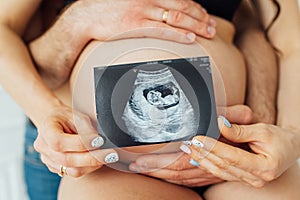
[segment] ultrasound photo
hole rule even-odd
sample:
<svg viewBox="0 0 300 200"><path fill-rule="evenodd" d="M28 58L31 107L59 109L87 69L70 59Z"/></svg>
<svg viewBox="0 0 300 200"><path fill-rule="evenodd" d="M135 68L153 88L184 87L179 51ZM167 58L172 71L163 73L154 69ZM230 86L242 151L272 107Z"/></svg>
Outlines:
<svg viewBox="0 0 300 200"><path fill-rule="evenodd" d="M179 139L190 135L196 131L197 125L194 115L194 111L191 104L185 95L181 88L168 68L164 68L163 70L151 71L138 70L137 77L134 83L133 92L127 104L122 118L125 122L128 132L127 134L133 138L135 142L141 142L150 143L170 141Z"/></svg>
<svg viewBox="0 0 300 200"><path fill-rule="evenodd" d="M194 58L167 60L119 65L115 65L107 67L98 67L94 69L95 93L96 108L99 134L105 138L105 143L104 148L110 148L132 146L189 140L196 135L200 134L205 135L209 131L213 131L219 134L216 121L216 115L215 104L209 59L209 57Z"/></svg>

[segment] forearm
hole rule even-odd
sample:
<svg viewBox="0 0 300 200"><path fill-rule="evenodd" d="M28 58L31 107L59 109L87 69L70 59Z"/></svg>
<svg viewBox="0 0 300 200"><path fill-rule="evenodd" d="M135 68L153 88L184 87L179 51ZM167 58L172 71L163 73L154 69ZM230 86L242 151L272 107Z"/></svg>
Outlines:
<svg viewBox="0 0 300 200"><path fill-rule="evenodd" d="M252 30L245 34L238 40L237 44L242 52L245 58L247 69L247 87L246 104L253 110L254 114L254 121L257 122L271 123L275 123L276 115L276 111L275 107L276 103L277 77L277 67L276 58L273 50L266 40L264 35L261 30Z"/></svg>
<svg viewBox="0 0 300 200"><path fill-rule="evenodd" d="M87 0L83 1L76 1L60 16L55 24L49 29L45 35L33 42L30 46L32 54L41 74L47 82L49 86L56 87L66 81L74 63L84 46L92 39L101 41L128 38L150 37L190 44L195 41L196 35L206 38L213 38L215 35L215 27L216 23L206 11L200 5L193 1L184 1L183 5L181 1L139 1L131 0L114 2L107 0ZM162 18L164 11L169 11L167 17L167 23Z"/></svg>
<svg viewBox="0 0 300 200"><path fill-rule="evenodd" d="M275 106L276 102L277 80L277 64L274 50L268 42L256 16L250 5L244 2L237 15L235 21L237 28L237 33L236 44L242 52L246 61L247 71L247 87L246 104L250 106L254 113L254 122L275 123L276 115L276 111Z"/></svg>
<svg viewBox="0 0 300 200"><path fill-rule="evenodd" d="M268 33L270 40L279 51L278 57L279 63L279 84L277 100L277 125L287 129L295 134L295 138L293 138L290 145L294 146L294 151L299 152L298 156L300 156L300 130L299 126L300 118L300 95L299 91L300 81L300 72L299 68L300 62L300 41L299 37L300 33L300 20L299 5L296 0L277 0L280 6L280 13ZM267 15L274 14L267 6L262 4L264 1L256 1L261 8L260 10L264 11ZM264 24L269 24L266 20Z"/></svg>
<svg viewBox="0 0 300 200"><path fill-rule="evenodd" d="M295 152L298 152L298 157L300 157L300 130L299 126L300 118L300 95L299 91L300 81L300 69L299 71L300 64L299 60L300 56L300 49L282 59L280 63L280 81L278 93L278 111L277 124L281 127L285 128L295 133L295 138L293 143L297 143L294 146L299 149L294 149Z"/></svg>
<svg viewBox="0 0 300 200"><path fill-rule="evenodd" d="M36 66L41 76L49 87L56 88L63 83L58 83L62 80L66 81L78 56L84 47L90 40L87 33L86 34L88 21L84 20L78 11L77 4L81 2L76 2L66 9L49 30L48 30L41 36L30 43L29 47Z"/></svg>
<svg viewBox="0 0 300 200"><path fill-rule="evenodd" d="M4 89L8 92L23 109L35 124L39 124L44 118L46 112L50 111L52 106L60 105L60 102L49 89L45 86L43 82L39 76L32 63L26 47L23 42L18 35L7 26L3 25L0 25L0 46L0 83Z"/></svg>
<svg viewBox="0 0 300 200"><path fill-rule="evenodd" d="M282 127L294 132L296 139L292 142L296 143L295 147L296 147L295 151L299 152L297 157L300 157L300 129L299 125L300 119L300 95L299 91L300 83L300 73L299 66L300 50L298 50L293 53L289 55L282 59L280 65L281 65L280 70L280 83L278 93L278 111L277 124Z"/></svg>
<svg viewBox="0 0 300 200"><path fill-rule="evenodd" d="M287 55L281 59L280 66L280 81L278 93L278 113L277 124L282 127L300 131L299 125L300 119L300 95L299 91L300 83L300 73L299 66L300 50L294 50L292 54Z"/></svg>

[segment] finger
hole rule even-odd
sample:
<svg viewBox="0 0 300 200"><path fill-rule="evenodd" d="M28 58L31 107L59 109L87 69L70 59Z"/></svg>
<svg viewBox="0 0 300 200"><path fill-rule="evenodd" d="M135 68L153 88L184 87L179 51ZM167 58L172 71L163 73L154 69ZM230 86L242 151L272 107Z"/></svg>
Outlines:
<svg viewBox="0 0 300 200"><path fill-rule="evenodd" d="M59 171L59 165L55 164L55 162L53 162L53 160L49 158L49 157L45 155L41 155L40 157L42 162L48 167L49 171L51 171L53 173L58 173Z"/></svg>
<svg viewBox="0 0 300 200"><path fill-rule="evenodd" d="M176 184L181 185L187 186L190 187L199 187L214 184L219 183L225 181L223 180L215 177L213 178L197 178L181 180L172 180L164 179L165 181Z"/></svg>
<svg viewBox="0 0 300 200"><path fill-rule="evenodd" d="M209 178L213 177L213 175L201 169L197 168L194 167L194 168L183 170L178 171L174 170L166 169L152 170L154 171L143 172L143 169L141 169L141 173L146 175L162 179L179 180L195 178ZM130 165L130 169L132 169L132 167L137 167L132 164Z"/></svg>
<svg viewBox="0 0 300 200"><path fill-rule="evenodd" d="M94 126L92 124L90 118L86 115L81 114L83 113L75 112L74 110L74 123L77 130L77 132L80 136L82 138L80 138L84 144L88 149L95 149L101 147L104 143L104 139L100 136L99 136L98 132Z"/></svg>
<svg viewBox="0 0 300 200"><path fill-rule="evenodd" d="M262 159L260 155L254 154L246 151L242 149L225 144L214 139L209 137L201 136L195 136L192 141L192 148L190 149L196 149L199 153L203 149L206 151L215 155L229 163L239 168L244 169L251 172L256 170L257 168L258 167L262 165ZM196 140L203 144L201 148L195 146L193 141Z"/></svg>
<svg viewBox="0 0 300 200"><path fill-rule="evenodd" d="M76 134L68 134L61 132L61 128L57 128L55 129L54 126L48 128L49 131L43 133L43 136L47 138L44 139L49 147L56 151L61 152L86 152L86 151L99 148L104 142L103 138L97 134L98 135L94 134L85 135L84 139L80 136ZM87 141L84 144L83 141ZM87 142L89 139L89 143Z"/></svg>
<svg viewBox="0 0 300 200"><path fill-rule="evenodd" d="M67 168L66 171L67 174L66 175L76 178L80 177L84 175L92 172L102 167L103 166L96 166L94 167L87 167L71 168Z"/></svg>
<svg viewBox="0 0 300 200"><path fill-rule="evenodd" d="M45 142L45 138L41 137L41 135L38 135L37 139L35 140L34 145L35 150L41 154L43 154L49 156L51 155L53 158L57 158L57 155L60 153L62 153L59 155L63 155L64 152L59 152L63 149L59 148L54 148L53 146L51 147ZM83 147L82 146L82 151L79 146L83 144L79 142L78 143L77 145L75 141L73 141L76 139L72 138L73 140L68 140L71 142L73 142L75 147L72 149L78 150L78 153L80 149L81 151L82 152L89 152ZM73 135L73 137L77 136L76 140L78 137L78 135ZM62 139L62 142L66 142L66 140ZM51 143L52 145L54 144L52 143ZM67 146L66 143L65 145Z"/></svg>
<svg viewBox="0 0 300 200"><path fill-rule="evenodd" d="M244 169L239 168L232 164L224 160L210 152L208 152L204 149L201 149L199 153L196 149L192 149L192 158L197 161L198 161L201 166L202 161L206 159L216 168L218 169L215 173L225 172L231 175L236 178L236 180L251 184L252 183L259 178ZM219 177L223 175L221 175L213 174Z"/></svg>
<svg viewBox="0 0 300 200"><path fill-rule="evenodd" d="M192 158L193 158L194 161L198 162L201 167L203 167L212 174L216 177L217 177L224 180L231 181L235 181L240 180L226 171L224 170L222 170L213 163L208 159L202 158L201 159L197 156L193 154Z"/></svg>
<svg viewBox="0 0 300 200"><path fill-rule="evenodd" d="M256 142L267 141L272 138L269 138L270 134L268 133L272 132L273 125L262 124L244 125L240 125L230 124L230 123L227 119L223 117L219 117L218 120L218 125L222 135L227 139L233 142L238 143L243 143Z"/></svg>
<svg viewBox="0 0 300 200"><path fill-rule="evenodd" d="M214 37L216 33L216 29L214 27L203 22L190 17L186 14L178 11L170 10L168 14L168 19L167 17L166 23L172 26L174 26L180 28L189 30L195 32L196 34L206 38L210 38Z"/></svg>
<svg viewBox="0 0 300 200"><path fill-rule="evenodd" d="M264 161L261 156L254 154L250 153L239 148L234 147L224 144L220 142L212 141L214 139L208 138L205 143L202 139L202 147L194 148L195 142L191 141L193 145L191 149L200 152L199 157L197 161L210 172L216 176L225 180L241 180L254 186L258 186L262 185L262 181L259 177L257 169L264 165ZM194 159L197 159L197 154L192 154L195 156ZM197 140L200 141L200 137L196 136ZM203 152L207 152L204 156ZM220 158L217 161L216 157ZM232 178L234 179L227 179Z"/></svg>
<svg viewBox="0 0 300 200"><path fill-rule="evenodd" d="M136 165L143 168L144 169L163 169L161 168L176 170L180 170L193 168L194 167L188 164L189 156L185 155L181 152L178 153L162 154L155 154L140 156L136 161Z"/></svg>
<svg viewBox="0 0 300 200"><path fill-rule="evenodd" d="M201 20L201 21L215 26L216 25L215 22L210 23L210 17L206 10L202 8L200 4L193 2L195 1L180 1L166 0L164 1L158 1L157 0L156 5L160 7L164 10L174 10L179 11L194 18L194 19ZM161 20L162 13L160 16L159 16Z"/></svg>
<svg viewBox="0 0 300 200"><path fill-rule="evenodd" d="M117 162L119 158L118 155L115 150L111 149L104 149L102 150L96 150L88 152L78 153L63 153L50 150L43 152L43 156L44 155L49 158L47 159L49 160L53 160L54 163L68 167L92 167L101 166L104 164L108 164L112 163Z"/></svg>
<svg viewBox="0 0 300 200"><path fill-rule="evenodd" d="M55 121L49 122L40 129L39 130L39 136L43 136L45 141L49 147L56 151L61 152L72 152L70 151L79 152L83 152L89 150L98 148L103 145L104 141L92 127L89 122L84 121L86 120L81 120L77 127L81 133L81 135L65 133L65 128L66 127ZM68 124L74 123L73 121ZM67 125L70 126L72 125Z"/></svg>
<svg viewBox="0 0 300 200"><path fill-rule="evenodd" d="M143 28L136 29L125 33L120 37L111 38L111 40L117 39L128 38L148 37L161 39L183 43L187 43L187 44L195 42L196 36L193 32L191 32L183 29L175 28L164 23L156 21L151 21L147 19L142 22L141 27Z"/></svg>
<svg viewBox="0 0 300 200"><path fill-rule="evenodd" d="M253 113L251 109L248 106L244 105L236 105L232 106L228 106L224 107L220 106L217 107L217 111L218 115L221 115L227 118L230 122L240 124L248 124L252 123L253 119Z"/></svg>
<svg viewBox="0 0 300 200"><path fill-rule="evenodd" d="M244 164L248 163L250 166L254 166L259 167L263 165L265 160L269 157L268 153L265 149L263 143L267 143L272 141L272 134L274 125L261 124L245 125L231 125L226 118L220 117L222 118L218 118L218 125L221 133L226 139L235 143L248 143L249 146L254 153L250 153L246 151L242 151L240 150L236 152L240 154L239 156L244 160L239 163ZM246 158L249 159L247 163ZM220 155L223 153L219 152L219 154ZM226 155L221 155L224 156Z"/></svg>
<svg viewBox="0 0 300 200"><path fill-rule="evenodd" d="M40 134L39 134L34 142L34 143L33 145L35 150L40 153L44 152L46 148L47 150L48 146L48 145L45 141L41 136Z"/></svg>
<svg viewBox="0 0 300 200"><path fill-rule="evenodd" d="M92 172L103 166L101 164L100 166L90 167L80 167L76 168L72 167L66 167L65 174L65 175L73 177L79 177ZM55 163L53 160L48 157L44 155L42 155L41 158L42 162L45 163L49 170L54 173L58 173L60 169L60 164Z"/></svg>
<svg viewBox="0 0 300 200"><path fill-rule="evenodd" d="M203 37L210 38L211 38L215 35L216 31L215 26L211 25L208 21L209 21L215 25L215 21L206 14L206 17L201 19L201 20L193 18L189 14L175 10L171 10L167 12L166 23L176 28L179 28L187 31L187 30ZM166 13L165 9L159 8L151 8L153 9L148 9L144 12L148 18L149 19L153 21L153 20L162 24L164 24L163 21L162 16Z"/></svg>
<svg viewBox="0 0 300 200"><path fill-rule="evenodd" d="M179 11L174 10L170 10L168 13L166 21L167 24L172 26L178 28L190 31L196 33L196 34L206 38L212 38L215 34L216 33L216 29L212 26L204 22L191 17L188 15ZM161 20L161 15L158 20L156 16L151 16L151 14L148 14L150 19L154 18L156 23L157 22L163 24L165 24L160 22Z"/></svg>
<svg viewBox="0 0 300 200"><path fill-rule="evenodd" d="M50 150L47 151L41 154L41 158L43 158L43 162L46 164L50 164L52 166L57 166L62 165L70 168L71 167L90 167L100 166L104 165L88 152L84 153L63 153L57 152Z"/></svg>

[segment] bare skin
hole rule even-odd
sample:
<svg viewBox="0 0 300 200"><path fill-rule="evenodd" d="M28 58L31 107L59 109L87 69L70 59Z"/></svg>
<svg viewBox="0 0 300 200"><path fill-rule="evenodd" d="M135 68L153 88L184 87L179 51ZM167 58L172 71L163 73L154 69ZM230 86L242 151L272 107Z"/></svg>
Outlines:
<svg viewBox="0 0 300 200"><path fill-rule="evenodd" d="M158 181L149 177L136 174L129 174L108 168L106 168L84 176L79 179L65 178L61 184L59 198L62 199L79 199L83 197L79 194L89 194L89 199L95 199L100 195L106 199L111 199L118 198L111 193L115 193L113 187L111 192L100 193L87 191L83 188L89 188L93 191L103 187L109 183L114 184L115 180L118 187L117 194L122 194L126 192L127 196L122 196L122 199L137 199L141 198L146 199L153 199L152 193L164 199L181 199L201 199L199 195L189 189L180 187L176 185L162 181ZM230 105L243 104L245 97L245 64L242 56L236 47L232 44L235 31L233 26L228 22L219 18L215 18L218 24L217 30L217 34L212 40L208 40L198 37L197 40L210 54L216 64L212 70L213 73L217 103L221 105L226 101L226 105ZM121 60L116 62L127 63L157 59L177 58L177 56L161 51L152 51L142 50L135 53L123 56ZM87 46L80 56L74 68L71 78L71 89L78 75L85 77L87 82L81 87L89 89L92 74L88 73L91 70L85 70L80 72L86 74L78 74L78 71L89 54L90 49L97 51L94 47L100 42L95 42ZM181 45L177 44L184 53L186 57L197 56L201 55L188 45ZM70 94L66 85L65 87L58 91L61 98L67 100L65 103L70 105L70 97L69 100L65 94ZM81 95L82 106L88 102L92 103L88 90L85 95L83 92ZM93 66L105 66L105 61L99 59L95 59L88 62ZM106 51L110 52L109 46L113 46L114 42L106 42L108 47ZM131 183L141 189L125 187ZM144 190L149 191L149 197L142 192L135 192ZM121 50L124 46L119 41L118 46ZM155 189L159 185L165 188L161 190ZM223 90L227 91L224 102ZM180 192L182 194L172 193L173 190ZM215 49L219 49L221 53L212 50ZM236 84L234 80L238 80L239 84ZM97 177L102 178L100 182ZM118 177L118 179L110 178L112 177ZM236 73L231 73L232 69ZM194 168L190 164L189 168ZM69 192L74 190L77 192ZM225 70L229 68L231 70ZM147 183L147 185L141 183Z"/></svg>
<svg viewBox="0 0 300 200"><path fill-rule="evenodd" d="M52 109L51 106L58 107L61 105L59 101L56 101L52 94L47 90L43 90L46 88L43 84L32 84L34 82L29 82L31 84L26 84L32 89L29 92L29 94L35 94L38 92L36 91L47 91L43 93L46 96L40 95L42 96L37 96L36 101L37 99L38 104L36 103L33 105L26 105L25 103L21 103L22 106L25 107L29 115L36 119L36 123L38 124L41 120L43 116L39 119L38 120L39 113L34 111L30 109L31 106L36 108L37 107L42 109L48 111ZM27 98L30 103L31 95L29 99L27 90L22 97L22 93L21 91L21 95L16 92L11 92L13 96L17 99L22 99L26 101ZM22 65L19 65L13 62L13 65L8 65L14 67L11 69L16 69L17 66L21 66L23 67L25 65L29 66L33 66L32 65L29 60L28 55L27 57L25 56L25 63L24 61ZM10 32L9 31L7 32L3 32L1 36L8 38L12 41L16 42L12 44L17 44L18 48L21 45L15 39L17 38L15 37L6 37L7 35L8 36ZM15 24L10 24L9 28L14 27L12 28L16 28L16 33L17 31L20 35L22 31L22 27L20 28L19 28L17 23ZM34 77L35 78L37 74L35 72L33 77L31 73L25 73L26 77L28 79L33 80L30 78ZM5 84L7 88L10 88L6 85L9 85L9 81L3 81ZM294 126L292 123L292 125L288 123L289 124L281 123L285 126ZM19 76L20 80L25 80L23 79L24 75L20 77ZM16 51L20 53L25 52L23 48L22 51ZM46 103L49 103L49 99L54 100L52 101L51 101L50 105ZM284 114L281 119L285 119ZM1 44L6 45L5 41ZM45 108L45 105L49 105L47 108ZM28 83L28 81L27 80L23 83ZM6 26L4 30L8 30ZM20 56L20 58L24 59L24 57ZM17 50L12 48L14 53L15 53L14 50ZM9 46L13 43L9 43L9 45L7 46ZM39 81L38 81L34 83L40 83ZM16 55L20 55L22 54L13 54ZM15 59L17 60L22 60L20 59ZM6 78L4 76L3 80ZM12 89L16 89L18 88L14 88ZM5 56L7 56L6 53Z"/></svg>
<svg viewBox="0 0 300 200"><path fill-rule="evenodd" d="M243 197L243 199L299 199L299 165L297 162L300 152L299 148L300 140L299 129L295 120L299 120L299 111L295 112L290 110L292 107L298 111L298 107L293 100L299 99L299 93L295 93L295 85L300 79L295 77L299 72L294 67L299 61L299 38L293 36L300 33L300 28L299 23L300 19L299 12L296 1L278 1L281 9L281 13L273 27L270 29L269 38L280 51L278 55L280 74L278 100L278 111L277 126L265 124L256 124L249 126L244 126L232 125L232 127L221 126L223 136L228 139L235 142L242 143L247 142L254 153L250 153L242 150L235 149L218 142L209 152L206 157L202 157L210 146L208 141L203 149L195 147L192 156L195 159L199 162L201 166L207 169L217 176L229 181L229 182L216 185L210 188L205 195L206 198L227 199L225 197L232 199ZM266 11L271 6L268 1L255 1L264 12L262 16L265 27L271 21L276 9ZM248 183L241 187L233 181ZM211 140L207 138L197 137L199 141ZM293 27L289 35L286 31L287 27ZM286 190L282 191L282 185L287 185ZM248 196L244 194L245 190L249 190ZM289 82L291 85L283 91ZM248 184L257 187L258 189L246 185ZM286 42L286 35L290 36ZM223 154L226 148L227 154ZM288 96L293 98L289 101Z"/></svg>
<svg viewBox="0 0 300 200"><path fill-rule="evenodd" d="M52 58L58 48L61 48L61 45L57 46L56 45L61 43L52 43L53 37L55 36L59 38L61 32L58 32L59 28L59 24L61 24L58 19L56 23L58 25L51 27L48 34L42 35L42 37L35 40L30 43L31 52L36 61L41 64L45 63L47 64L51 64L50 67L48 65L42 66L44 65L38 65L39 68L43 68L39 70L51 70L55 72L57 69L57 63L60 63L63 67L61 67L61 74L57 76L61 75L65 76L65 70L64 72L65 67L69 70L68 65L64 66L66 64L63 62L58 61L66 56L67 58L66 60L74 60L74 55L75 57L74 50L75 46L73 43L67 44L66 50L70 44L73 44L73 46L68 48L72 48L72 54L69 54L63 50L59 51L58 55L54 59ZM46 122L46 126L41 127L39 132L42 133L36 142L36 149L42 153L42 159L45 163L49 163L46 161L50 161L49 157L51 157L48 152L52 152L58 160L54 161L58 164L54 164L52 160L50 169L54 172L58 171L57 170L57 166L62 163L71 167L72 165L72 171L69 167L69 175L71 175L70 171L77 176L86 172L94 170L97 166L90 168L86 171L81 168L76 170L75 166L70 161L67 164L66 160L72 160L72 156L71 149L72 147L67 144L71 142L70 141L67 136L65 140L60 139L59 141L55 142L54 137L49 137L54 135L50 133L50 130ZM80 142L74 134L73 146L77 146L76 151L85 151L84 149L80 149L81 145L79 144ZM250 118L245 114L248 110L247 108L239 109L239 116L243 118ZM62 94L62 98L64 102L68 102L67 98L71 98L66 94L67 93L63 94L65 90L61 89L58 92ZM226 101L225 95L218 95L217 97L219 102L223 102L220 104L225 105ZM223 35L223 40L228 42L233 39L231 39ZM223 89L223 83L218 83L216 88ZM59 114L56 114L60 120L64 120L66 118ZM222 31L223 23L220 23L221 28L218 28L218 31ZM47 57L48 61L46 62L41 62L41 58L46 59ZM61 109L68 113L71 109ZM94 133L94 137L96 137L96 131L90 131ZM224 115L228 111L223 112L224 110L220 113ZM64 127L66 126L64 122L60 121ZM74 158L79 159L79 157L74 154ZM46 44L50 48L43 48ZM57 136L64 136L64 134L58 134ZM207 22L207 15L204 15ZM44 141L47 141L48 145L46 145ZM64 153L64 151L68 151L68 154ZM55 151L51 151L53 147ZM43 153L47 154L44 157ZM82 164L84 163L83 159L81 163ZM74 43L76 44L76 37ZM266 46L266 42L262 40L265 44ZM48 45L50 41L51 46ZM71 12L67 12L66 15ZM67 19L71 19L68 16ZM72 38L72 35L68 36ZM200 42L206 42L204 40ZM233 52L237 50L233 49ZM240 119L236 121L241 121ZM72 130L71 130L73 132L77 132ZM71 157L67 159L66 157ZM95 161L94 165L97 162ZM52 50L52 52L48 52ZM224 57L226 56L224 53ZM65 61L65 59L61 60ZM59 132L59 130L56 131ZM92 159L94 158L89 158Z"/></svg>
<svg viewBox="0 0 300 200"><path fill-rule="evenodd" d="M278 80L278 69L277 58L274 50L271 45L267 40L260 24L258 15L252 4L252 10L249 1L243 1L233 20L234 23L237 28L237 36L235 42L243 54L247 65L247 86L246 103L252 110L254 114L253 122L256 123L261 122L274 124L276 121L276 100ZM250 43L251 40L261 41ZM270 82L275 84L269 84Z"/></svg>
<svg viewBox="0 0 300 200"><path fill-rule="evenodd" d="M209 189L205 195L207 199L229 198L234 199L238 199L239 195L246 197L252 198L255 194L256 198L273 199L275 193L278 199L287 197L291 199L295 199L299 195L297 190L299 183L299 177L299 167L296 165L288 169L285 173L275 180L268 184L262 189L256 189L252 187L243 185L243 183L229 182L217 184ZM74 198L81 193L85 193L84 189L74 195L69 196L71 192L69 191L67 186L64 187L65 184L72 184L72 180L66 177L63 181L60 193L62 199L67 198ZM102 184L97 182L98 180L94 181L93 177L88 175L80 179L86 183L85 188L94 187L94 188L99 187L99 188L104 187ZM288 191L283 191L279 194L274 191L279 191L277 187L288 183L292 183L290 186ZM110 199L113 192L113 188L107 197L105 194L100 194ZM185 197L193 199L195 197L187 192ZM226 84L226 73L221 72L224 82ZM127 194L132 195L131 197L136 196L133 190L131 194L131 192L126 190ZM225 84L225 91L230 93L230 87ZM97 198L98 194L90 194L90 198ZM235 190L234 189L233 186L237 186L241 188L240 190ZM216 54L214 54L213 57L217 63L218 63ZM227 99L227 103L233 103L229 101ZM212 41L214 42L218 41L217 39ZM227 38L226 36L221 39ZM217 24L220 24L219 20ZM294 157L297 157L296 153ZM135 181L138 185L137 180ZM205 43L200 43L205 45ZM235 192L232 192L233 189Z"/></svg>
<svg viewBox="0 0 300 200"><path fill-rule="evenodd" d="M50 59L44 64L50 64L56 67L64 66L64 61L71 59L71 63L77 58L78 54L90 39L106 39L111 36L111 33L118 33L141 27L153 27L144 32L139 32L129 37L142 37L147 36L151 37L164 38L189 43L193 42L196 34L190 31L196 25L198 28L197 32L211 38L213 34L208 33L207 28L210 24L209 19L209 15L202 10L200 6L192 6L195 2L187 1L182 2L176 1L144 1L124 0L118 4L110 5L109 1L90 0L88 1L76 1L67 13L66 11L63 19L57 21L58 26L52 26L55 31L48 31L40 41L44 39L50 39L51 42L41 45L36 51L29 52L23 38L32 39L40 35L43 28L32 34L26 34L26 30L30 27L30 21L35 15L42 1L38 0L31 0L23 1L15 0L1 2L0 22L1 30L0 54L1 70L6 72L1 74L0 79L3 87L16 101L39 130L40 134L35 146L41 153L42 149L49 153L55 154L58 162L65 164L71 159L78 156L80 151L86 160L78 163L82 166L90 165L93 158L89 156L82 144L72 125L73 121L72 117L73 113L71 108L63 104L61 100L56 97L49 87L55 88L57 81L54 79L54 85L49 84L53 79L47 79L45 76L45 83L33 64L39 64L38 56L46 50L46 55L41 59ZM93 5L98 5L101 9L105 8L114 10L117 7L125 12L118 12L114 19L107 20L103 19L107 16L105 12L97 12L94 10L92 17L90 10L94 8ZM172 9L175 11L170 14L170 22L172 26L166 24L161 21L161 16L165 10ZM55 74L59 77L63 77L60 83L64 81L71 69L67 69L67 73L61 73ZM123 16L130 17L127 21L129 26L117 26L124 21ZM61 40L70 42L64 46L66 51L61 51ZM142 12L147 4L153 5L148 7L149 13ZM174 18L179 15L176 19L181 19L185 23L178 23ZM100 26L95 26L95 23L105 26L105 29L99 29ZM133 5L138 7L134 13L131 9ZM87 18L77 17L85 12ZM96 22L90 20L89 17L101 20ZM114 150L107 152L102 152L103 157ZM52 170L57 172L59 166L55 166ZM187 13L191 11L196 16L191 16ZM134 18L137 14L142 14L140 18ZM57 54L64 55L60 60ZM95 161L97 164L96 169L102 165ZM62 61L56 65L51 62ZM11 84L12 76L15 81ZM76 153L72 154L72 148ZM124 9L124 5L129 9ZM212 26L210 30L215 30ZM46 44L54 45L50 47ZM39 24L38 19L35 23ZM38 71L43 74L41 69ZM50 48L44 48L45 45ZM78 171L74 170L76 175ZM95 136L98 134L94 132Z"/></svg>

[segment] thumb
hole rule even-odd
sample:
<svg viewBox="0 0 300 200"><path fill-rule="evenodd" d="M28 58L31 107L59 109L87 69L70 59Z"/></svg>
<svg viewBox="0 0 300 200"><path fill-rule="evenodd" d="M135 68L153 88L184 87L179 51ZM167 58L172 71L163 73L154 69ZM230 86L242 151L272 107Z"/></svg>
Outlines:
<svg viewBox="0 0 300 200"><path fill-rule="evenodd" d="M218 119L218 125L221 133L223 137L224 137L228 140L235 143L246 143L256 141L255 136L256 135L254 131L254 129L252 125L241 125L231 124L225 117L221 116L219 116Z"/></svg>
<svg viewBox="0 0 300 200"><path fill-rule="evenodd" d="M218 115L221 115L225 117L230 121L234 123L246 125L246 124L250 124L253 120L253 112L248 106L244 105L234 105L232 106L218 106L217 109Z"/></svg>
<svg viewBox="0 0 300 200"><path fill-rule="evenodd" d="M95 128L94 128L90 119L88 116L78 112L74 112L74 117L73 122L74 120L75 127L80 138L83 143L87 148L88 149L98 148L102 146L105 142L103 137L100 136Z"/></svg>

